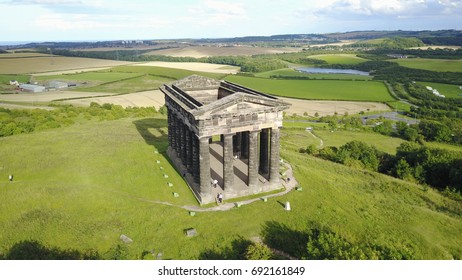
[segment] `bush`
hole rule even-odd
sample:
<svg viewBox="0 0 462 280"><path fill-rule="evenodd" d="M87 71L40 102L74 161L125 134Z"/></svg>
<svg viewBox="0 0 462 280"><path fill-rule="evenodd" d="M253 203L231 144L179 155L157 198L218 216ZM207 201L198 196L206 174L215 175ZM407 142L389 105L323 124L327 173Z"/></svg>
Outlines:
<svg viewBox="0 0 462 280"><path fill-rule="evenodd" d="M245 254L245 258L248 260L267 260L271 259L273 254L272 253L268 246L262 243L251 243L247 248Z"/></svg>

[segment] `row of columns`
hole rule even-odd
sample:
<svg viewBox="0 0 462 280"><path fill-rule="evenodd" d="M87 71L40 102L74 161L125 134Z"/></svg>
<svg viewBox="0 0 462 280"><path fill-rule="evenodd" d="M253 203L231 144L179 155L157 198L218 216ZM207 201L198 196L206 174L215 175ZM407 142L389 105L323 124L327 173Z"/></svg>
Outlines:
<svg viewBox="0 0 462 280"><path fill-rule="evenodd" d="M272 184L279 184L279 129L273 129L267 128L259 131L249 131L239 132L235 134L226 134L222 136L223 146L223 175L224 189L231 189L234 184L234 156L236 155L242 159L248 159L248 179L247 183L250 189L259 192L258 187L258 176L260 174L269 179ZM177 156L181 161L187 172L193 176L194 182L199 184L200 197L206 197L211 195L210 146L211 136L198 138L196 134L180 118L170 110L168 112L168 134L169 146L174 149ZM257 140L260 133L260 141Z"/></svg>

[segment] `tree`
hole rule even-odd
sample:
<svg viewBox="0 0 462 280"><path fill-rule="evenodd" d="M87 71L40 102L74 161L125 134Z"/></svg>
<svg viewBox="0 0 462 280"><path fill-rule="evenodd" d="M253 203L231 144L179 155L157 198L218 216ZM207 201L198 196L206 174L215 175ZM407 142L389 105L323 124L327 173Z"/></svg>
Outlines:
<svg viewBox="0 0 462 280"><path fill-rule="evenodd" d="M245 258L248 260L267 260L271 259L273 255L269 247L262 243L251 243L247 248L245 254Z"/></svg>

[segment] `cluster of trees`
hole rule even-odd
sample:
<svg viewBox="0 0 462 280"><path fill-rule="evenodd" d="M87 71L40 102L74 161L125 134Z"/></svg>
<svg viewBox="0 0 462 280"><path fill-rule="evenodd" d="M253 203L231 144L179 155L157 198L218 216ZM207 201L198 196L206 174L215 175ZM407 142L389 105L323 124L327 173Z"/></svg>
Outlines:
<svg viewBox="0 0 462 280"><path fill-rule="evenodd" d="M83 117L87 119L96 118L100 120L113 120L128 117L145 117L154 115L157 111L154 107L142 107L144 108L132 107L124 108L119 105L106 104L100 105L94 102L88 107L74 107L69 105L63 106L56 106L54 110L35 109L19 110L13 110L0 108L0 137L2 137L48 129L68 126L74 123L78 118Z"/></svg>
<svg viewBox="0 0 462 280"><path fill-rule="evenodd" d="M395 156L379 151L374 147L360 141L351 141L340 147L333 147L329 146L319 150L312 146L300 151L310 153L321 158L356 168L379 172L399 178L431 186L440 190L444 190L447 188L456 192L462 192L462 154L446 150L433 148L413 142L406 142L400 145Z"/></svg>
<svg viewBox="0 0 462 280"><path fill-rule="evenodd" d="M416 254L412 244L401 242L396 242L389 244L377 244L372 240L364 240L360 243L352 242L338 233L326 226L321 225L315 222L308 223L306 230L302 231L294 230L282 224L270 222L271 232L264 232L264 242L270 247L284 252L293 257L298 259L321 260L325 259L334 260L399 260L416 259Z"/></svg>
<svg viewBox="0 0 462 280"><path fill-rule="evenodd" d="M423 58L446 59L452 59L456 60L462 58L462 48L454 49L445 48L427 49L400 49L398 48L393 50L380 48L367 51L366 54L372 57L374 56L378 58L384 57L393 52L405 55L418 57Z"/></svg>
<svg viewBox="0 0 462 280"><path fill-rule="evenodd" d="M368 48L372 47L384 49L401 49L424 46L424 43L420 39L413 37L392 37L388 38L380 39L361 41L351 45L351 47L355 47Z"/></svg>

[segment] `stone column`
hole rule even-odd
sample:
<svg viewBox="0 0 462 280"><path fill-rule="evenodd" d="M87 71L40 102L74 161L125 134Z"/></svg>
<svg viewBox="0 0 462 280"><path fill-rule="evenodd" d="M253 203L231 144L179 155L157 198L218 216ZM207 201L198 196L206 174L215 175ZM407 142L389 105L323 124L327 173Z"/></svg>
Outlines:
<svg viewBox="0 0 462 280"><path fill-rule="evenodd" d="M202 201L206 200L211 196L212 188L211 184L210 161L210 154L209 137L204 137L199 139L199 162L200 184L200 196Z"/></svg>
<svg viewBox="0 0 462 280"><path fill-rule="evenodd" d="M247 133L248 137L249 162L248 167L248 185L251 191L255 193L259 193L258 182L258 175L259 177L258 170L258 131L251 131L253 132Z"/></svg>
<svg viewBox="0 0 462 280"><path fill-rule="evenodd" d="M176 118L173 112L171 112L171 116L169 118L169 122L171 123L171 127L170 127L168 132L170 141L170 146L174 151L176 148Z"/></svg>
<svg viewBox="0 0 462 280"><path fill-rule="evenodd" d="M177 156L177 157L181 158L180 154L181 146L181 136L180 138L181 132L180 134L181 128L181 121L176 115L175 117L175 149Z"/></svg>
<svg viewBox="0 0 462 280"><path fill-rule="evenodd" d="M260 164L259 168L262 175L267 175L269 171L269 162L268 158L269 146L269 129L262 129L260 133Z"/></svg>
<svg viewBox="0 0 462 280"><path fill-rule="evenodd" d="M249 132L247 131L240 133L242 134L241 139L241 158L244 159L248 159L249 157Z"/></svg>
<svg viewBox="0 0 462 280"><path fill-rule="evenodd" d="M192 173L194 180L196 183L200 183L200 165L199 146L199 141L198 137L194 134L192 134Z"/></svg>
<svg viewBox="0 0 462 280"><path fill-rule="evenodd" d="M185 153L186 157L186 167L188 171L188 173L192 173L192 145L191 132L189 128L189 127L186 126L185 137L185 141L186 145L185 149L186 149Z"/></svg>
<svg viewBox="0 0 462 280"><path fill-rule="evenodd" d="M279 157L280 145L280 130L278 129L271 129L271 141L270 162L270 181L273 186L279 184L280 180L279 171L279 166L280 166L279 162L280 156Z"/></svg>
<svg viewBox="0 0 462 280"><path fill-rule="evenodd" d="M187 127L182 121L180 128L180 140L181 138L180 146L181 144L180 150L180 154L183 165L186 166L186 158L187 160L186 149L187 144L186 141L186 133Z"/></svg>
<svg viewBox="0 0 462 280"><path fill-rule="evenodd" d="M224 190L229 191L227 190L232 190L234 185L234 169L233 146L233 134L225 134L227 135L223 135L223 173L224 187L223 185Z"/></svg>
<svg viewBox="0 0 462 280"><path fill-rule="evenodd" d="M173 124L172 116L173 118L172 110L170 109L168 109L168 141L169 147L172 147L172 122Z"/></svg>

